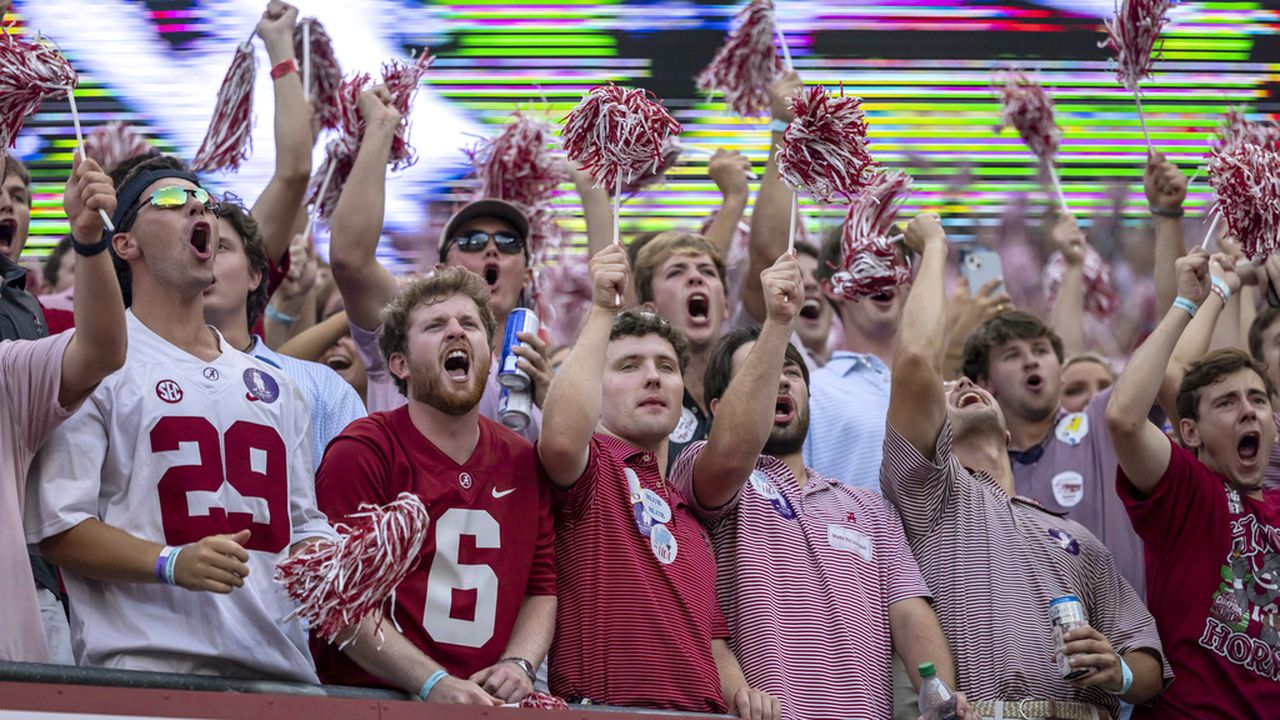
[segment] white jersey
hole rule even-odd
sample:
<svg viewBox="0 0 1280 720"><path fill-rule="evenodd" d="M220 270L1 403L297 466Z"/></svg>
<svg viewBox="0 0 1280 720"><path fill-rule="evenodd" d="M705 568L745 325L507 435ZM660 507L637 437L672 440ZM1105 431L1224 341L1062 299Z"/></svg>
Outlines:
<svg viewBox="0 0 1280 720"><path fill-rule="evenodd" d="M323 514L316 508L307 409L297 388L281 371L232 348L218 335L222 355L207 363L177 348L147 328L131 312L127 314L129 347L125 366L102 381L79 411L57 430L34 461L28 479L25 525L29 544L66 531L88 519L96 519L145 540L176 546L249 528L250 573L242 587L224 595L156 584L100 582L66 570L63 575L70 599L73 648L80 666L318 682L302 622L286 619L294 605L272 579L275 564L287 555L292 544L307 538L334 536Z"/></svg>

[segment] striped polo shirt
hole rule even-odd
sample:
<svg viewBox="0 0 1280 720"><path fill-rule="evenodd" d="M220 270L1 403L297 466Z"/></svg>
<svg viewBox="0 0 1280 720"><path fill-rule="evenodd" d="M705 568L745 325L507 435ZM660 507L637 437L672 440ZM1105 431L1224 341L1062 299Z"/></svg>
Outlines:
<svg viewBox="0 0 1280 720"><path fill-rule="evenodd" d="M549 657L549 683L553 694L572 699L583 698L602 704L714 713L726 711L711 645L713 639L728 639L729 633L715 596L716 569L708 535L691 512L681 493L660 475L656 456L613 436L597 433L590 442L590 460L581 478L567 491L557 492L556 549L558 600L555 635Z"/></svg>
<svg viewBox="0 0 1280 720"><path fill-rule="evenodd" d="M1161 658L1166 682L1172 677L1153 619L1129 584L1119 575L1110 552L1087 529L1022 497L1009 497L987 473L971 474L951 453L952 435L949 421L938 435L934 462L926 459L890 425L886 431L881 479L883 492L899 510L908 539L935 600L935 609L955 657L958 687L974 700L1070 700L1105 707L1114 717L1119 709L1119 698L1098 688L1078 690L1062 680L1055 662L1048 605L1053 598L1074 594L1083 602L1088 623L1108 638L1114 650L1121 655L1137 649L1147 649Z"/></svg>
<svg viewBox="0 0 1280 720"><path fill-rule="evenodd" d="M787 465L776 457L763 455L740 492L724 507L710 511L699 506L692 491L693 464L707 443L692 444L673 468L670 480L690 502L694 514L710 528L718 572L717 591L732 634L731 643L749 685L779 698L784 720L807 720L824 717L888 720L892 717L892 648L888 614L889 604L911 597L928 597L928 591L908 545L897 512L877 491L847 486L807 468L807 482L802 488Z"/></svg>

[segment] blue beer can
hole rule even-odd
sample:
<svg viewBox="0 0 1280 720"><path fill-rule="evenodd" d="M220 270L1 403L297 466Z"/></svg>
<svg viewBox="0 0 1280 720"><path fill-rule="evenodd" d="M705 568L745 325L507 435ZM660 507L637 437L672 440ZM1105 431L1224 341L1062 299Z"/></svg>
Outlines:
<svg viewBox="0 0 1280 720"><path fill-rule="evenodd" d="M515 348L525 344L518 339L517 334L522 332L537 333L540 327L539 319L532 310L525 308L514 308L509 315L505 327L498 376L499 383L502 387L515 391L526 392L530 390L531 380L527 373L517 367L519 356L513 352Z"/></svg>

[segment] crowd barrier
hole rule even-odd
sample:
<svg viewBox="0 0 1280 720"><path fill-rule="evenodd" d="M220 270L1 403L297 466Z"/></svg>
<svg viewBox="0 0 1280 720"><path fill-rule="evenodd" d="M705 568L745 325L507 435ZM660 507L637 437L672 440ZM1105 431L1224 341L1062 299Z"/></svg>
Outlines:
<svg viewBox="0 0 1280 720"><path fill-rule="evenodd" d="M405 694L386 690L161 673L95 669L68 666L6 662L0 661L0 720L122 720L127 719L198 720L406 720L410 718L437 720L552 720L622 720L631 717L647 720L673 720L677 718L724 718L729 716L576 705L567 710L535 710L424 704Z"/></svg>

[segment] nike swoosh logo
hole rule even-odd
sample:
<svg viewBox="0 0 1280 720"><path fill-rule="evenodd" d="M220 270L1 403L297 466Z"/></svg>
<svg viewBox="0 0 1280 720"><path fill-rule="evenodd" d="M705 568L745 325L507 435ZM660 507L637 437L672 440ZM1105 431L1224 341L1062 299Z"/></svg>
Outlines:
<svg viewBox="0 0 1280 720"><path fill-rule="evenodd" d="M492 495L495 499L499 499L504 497L514 492L516 488L511 488L504 491L500 491L494 486L491 490Z"/></svg>

